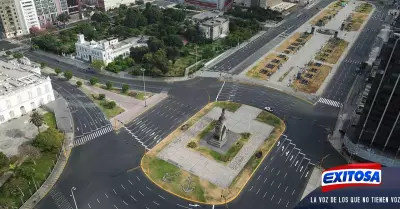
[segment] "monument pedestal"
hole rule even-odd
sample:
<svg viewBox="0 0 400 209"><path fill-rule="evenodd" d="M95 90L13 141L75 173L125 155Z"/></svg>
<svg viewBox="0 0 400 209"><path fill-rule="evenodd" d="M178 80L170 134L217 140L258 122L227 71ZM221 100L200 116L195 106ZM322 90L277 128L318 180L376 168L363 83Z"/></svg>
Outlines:
<svg viewBox="0 0 400 209"><path fill-rule="evenodd" d="M207 143L215 147L221 148L226 144L227 140L226 133L224 133L224 135L219 139L215 139L212 135L207 141Z"/></svg>
<svg viewBox="0 0 400 209"><path fill-rule="evenodd" d="M224 146L227 141L227 136L226 132L228 131L226 127L225 108L223 108L222 111L221 115L218 120L219 121L216 121L214 133L211 137L208 138L207 143L213 146L220 148L222 148L222 146Z"/></svg>

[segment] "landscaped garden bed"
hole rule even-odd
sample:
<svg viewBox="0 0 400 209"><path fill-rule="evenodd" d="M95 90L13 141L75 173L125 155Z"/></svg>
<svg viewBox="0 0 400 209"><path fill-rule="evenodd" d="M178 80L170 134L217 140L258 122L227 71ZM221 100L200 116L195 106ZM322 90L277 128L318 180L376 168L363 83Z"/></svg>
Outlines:
<svg viewBox="0 0 400 209"><path fill-rule="evenodd" d="M349 43L346 41L342 39L338 38L332 38L328 40L328 41L323 47L317 54L315 57L316 60L332 64L336 64L347 47Z"/></svg>
<svg viewBox="0 0 400 209"><path fill-rule="evenodd" d="M247 76L263 80L266 80L271 76L288 60L288 56L281 54L273 53L269 53L255 66L250 69L246 74Z"/></svg>
<svg viewBox="0 0 400 209"><path fill-rule="evenodd" d="M309 39L311 39L312 36L313 35L307 32L303 32L303 33L298 32L296 33L288 39L283 42L275 51L278 52L291 55L291 54L295 54Z"/></svg>
<svg viewBox="0 0 400 209"><path fill-rule="evenodd" d="M359 30L361 26L368 17L368 14L364 13L352 13L350 17L345 21L345 24L344 29L347 31L357 31Z"/></svg>
<svg viewBox="0 0 400 209"><path fill-rule="evenodd" d="M302 92L309 93L316 93L330 72L332 68L330 66L319 64L321 63L310 63L301 75L300 78L295 80L292 86L295 89Z"/></svg>

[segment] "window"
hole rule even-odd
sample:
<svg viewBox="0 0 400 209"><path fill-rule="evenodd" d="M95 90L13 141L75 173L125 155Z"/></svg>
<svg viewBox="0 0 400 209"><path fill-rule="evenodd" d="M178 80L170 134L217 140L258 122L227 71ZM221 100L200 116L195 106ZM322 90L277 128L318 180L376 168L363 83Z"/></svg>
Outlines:
<svg viewBox="0 0 400 209"><path fill-rule="evenodd" d="M33 98L32 93L32 91L28 91L28 95L31 100Z"/></svg>
<svg viewBox="0 0 400 209"><path fill-rule="evenodd" d="M15 116L14 111L11 111L9 112L10 118L14 118Z"/></svg>
<svg viewBox="0 0 400 209"><path fill-rule="evenodd" d="M2 115L0 115L0 122L4 122L5 120L4 116Z"/></svg>
<svg viewBox="0 0 400 209"><path fill-rule="evenodd" d="M48 93L49 93L50 89L49 91L49 85L47 83L45 86L45 92Z"/></svg>
<svg viewBox="0 0 400 209"><path fill-rule="evenodd" d="M40 86L39 88L38 86L37 91L38 96L40 96L42 93Z"/></svg>
<svg viewBox="0 0 400 209"><path fill-rule="evenodd" d="M7 108L11 108L11 101L9 100L6 101L7 107Z"/></svg>

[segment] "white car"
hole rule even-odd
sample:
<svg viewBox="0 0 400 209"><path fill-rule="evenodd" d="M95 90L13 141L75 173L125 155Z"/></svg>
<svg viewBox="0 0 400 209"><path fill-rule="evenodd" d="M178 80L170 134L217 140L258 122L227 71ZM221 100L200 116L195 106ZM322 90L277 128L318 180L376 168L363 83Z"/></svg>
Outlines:
<svg viewBox="0 0 400 209"><path fill-rule="evenodd" d="M269 112L273 112L274 111L270 108L272 107L265 107L264 109Z"/></svg>

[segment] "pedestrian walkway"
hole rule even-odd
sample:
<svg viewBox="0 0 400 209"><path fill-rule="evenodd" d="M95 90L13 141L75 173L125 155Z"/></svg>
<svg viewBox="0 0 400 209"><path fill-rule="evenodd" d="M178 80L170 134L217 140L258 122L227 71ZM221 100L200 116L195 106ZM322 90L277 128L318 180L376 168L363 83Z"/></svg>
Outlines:
<svg viewBox="0 0 400 209"><path fill-rule="evenodd" d="M66 101L56 93L55 95L57 99L51 103L48 104L49 108L53 110L55 115L56 121L60 131L65 132L64 140L62 148L62 152L60 152L58 159L51 173L46 180L36 192L19 208L21 209L33 209L38 202L50 191L57 181L61 175L68 160L72 148L72 144L74 136L74 130L69 122L72 122L72 116L69 110L66 106Z"/></svg>
<svg viewBox="0 0 400 209"><path fill-rule="evenodd" d="M122 95L92 86L82 86L90 91L95 92L99 94L105 94L106 98L110 100L114 101L122 108L126 110L124 112L110 119L110 122L113 124L115 129L120 129L123 125L128 123L144 112L146 111L164 99L168 97L168 89L163 89L161 93L153 95L150 98L146 99L146 107L144 101L136 99L132 97ZM90 140L87 137L86 140Z"/></svg>
<svg viewBox="0 0 400 209"><path fill-rule="evenodd" d="M74 147L85 144L86 143L93 139L103 135L112 131L113 129L111 125L108 125L108 126L101 128L81 137L77 138L73 143Z"/></svg>
<svg viewBox="0 0 400 209"><path fill-rule="evenodd" d="M301 198L302 199L306 197L309 194L316 189L321 186L321 179L322 169L315 167L314 168L308 182Z"/></svg>
<svg viewBox="0 0 400 209"><path fill-rule="evenodd" d="M324 98L320 97L322 98L319 98L318 103L322 103L328 105L340 108L343 107L343 104L337 101L332 100Z"/></svg>

